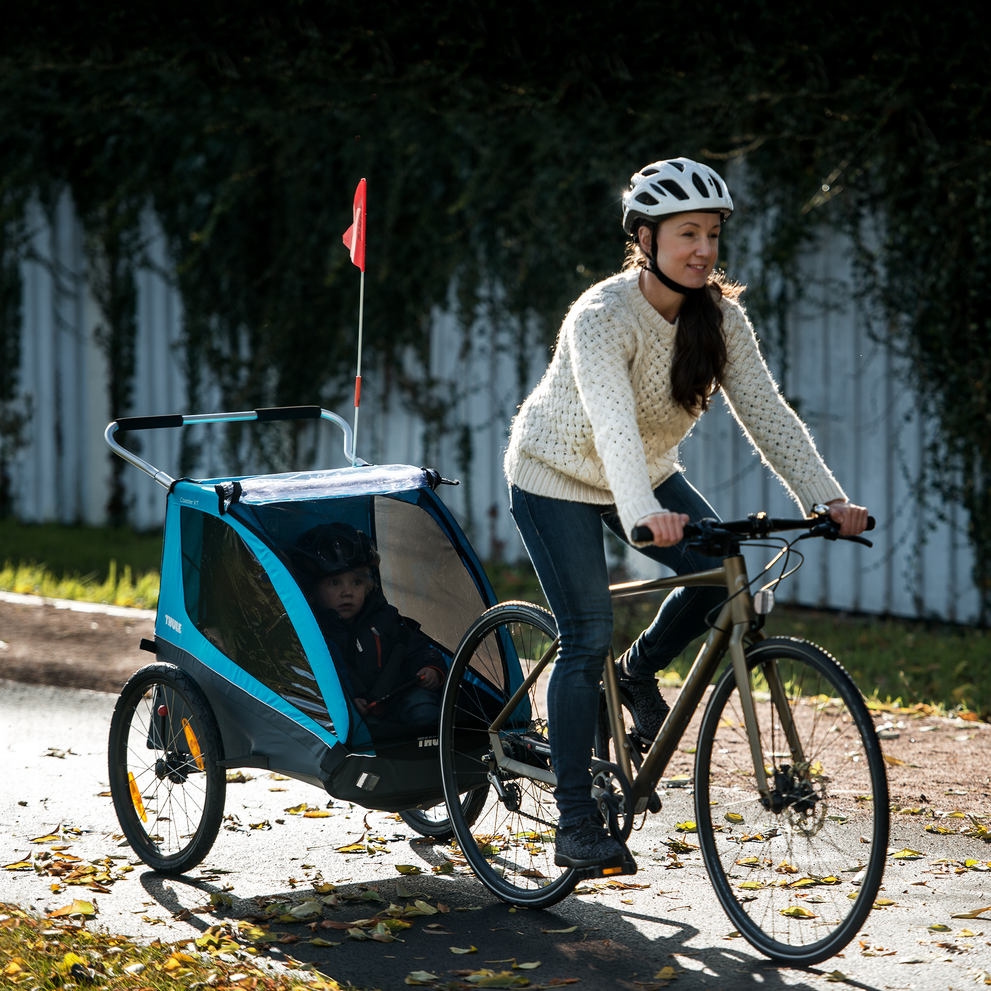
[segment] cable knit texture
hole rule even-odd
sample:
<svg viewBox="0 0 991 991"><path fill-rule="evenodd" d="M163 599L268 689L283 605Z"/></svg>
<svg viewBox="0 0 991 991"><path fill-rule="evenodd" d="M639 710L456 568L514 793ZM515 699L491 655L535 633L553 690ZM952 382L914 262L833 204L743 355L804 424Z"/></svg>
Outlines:
<svg viewBox="0 0 991 991"><path fill-rule="evenodd" d="M639 290L639 269L620 273L588 289L571 308L562 326L553 358L543 377L515 417L505 461L506 479L525 491L556 499L606 505L614 503L627 534L642 518L661 510L652 490L678 470L679 445L697 420L674 400L670 386L676 329L654 309ZM727 360L721 392L745 434L805 513L816 503L846 497L818 453L808 430L783 399L759 351L753 329L740 304L721 299Z"/></svg>

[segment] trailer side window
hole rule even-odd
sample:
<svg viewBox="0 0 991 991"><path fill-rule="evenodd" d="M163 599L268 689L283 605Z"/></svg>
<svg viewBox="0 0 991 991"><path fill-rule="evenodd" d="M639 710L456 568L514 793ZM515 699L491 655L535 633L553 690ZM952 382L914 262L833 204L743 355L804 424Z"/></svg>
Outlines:
<svg viewBox="0 0 991 991"><path fill-rule="evenodd" d="M194 509L182 507L181 520L184 600L187 614L201 634L232 661L331 732L335 729L309 662L283 604L260 562L236 531L224 521Z"/></svg>

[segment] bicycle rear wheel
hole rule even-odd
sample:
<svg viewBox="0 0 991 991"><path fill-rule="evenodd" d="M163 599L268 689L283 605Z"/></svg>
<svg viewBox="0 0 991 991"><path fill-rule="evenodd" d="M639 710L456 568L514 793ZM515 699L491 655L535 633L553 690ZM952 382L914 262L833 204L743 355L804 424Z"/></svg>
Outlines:
<svg viewBox="0 0 991 991"><path fill-rule="evenodd" d="M440 743L443 786L454 832L464 856L481 882L499 898L522 907L541 908L554 904L571 892L577 883L576 871L554 865L554 842L558 815L551 784L525 775L496 769L488 728L537 661L556 648L557 631L551 613L524 602L509 602L488 609L466 633L448 674L441 711ZM544 696L549 669L534 682L498 735L506 755L540 772L551 770ZM486 787L485 802L473 826L465 814L465 795Z"/></svg>
<svg viewBox="0 0 991 991"><path fill-rule="evenodd" d="M222 822L226 787L226 771L217 765L222 756L219 731L211 707L192 678L175 665L160 663L145 666L129 679L118 698L111 722L108 749L111 794L120 825L134 852L153 869L163 874L182 874L199 864L212 847Z"/></svg>
<svg viewBox="0 0 991 991"><path fill-rule="evenodd" d="M821 648L800 640L777 638L760 641L747 651L747 663L756 705L763 758L772 795L765 804L758 796L752 758L733 668L729 668L718 682L702 719L696 757L695 790L696 818L702 856L720 902L739 932L759 951L780 962L809 966L836 954L855 936L872 908L884 872L889 826L888 788L881 748L860 691L845 670ZM771 700L770 688L776 676L783 688L780 707ZM798 734L790 744L781 717L788 716ZM795 759L794 743L800 744L802 760Z"/></svg>

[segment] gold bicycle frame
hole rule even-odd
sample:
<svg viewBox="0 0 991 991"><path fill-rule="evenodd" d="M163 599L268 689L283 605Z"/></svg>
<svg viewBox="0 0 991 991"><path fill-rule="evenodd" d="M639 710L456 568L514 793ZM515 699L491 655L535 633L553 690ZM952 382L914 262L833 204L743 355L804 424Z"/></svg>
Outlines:
<svg viewBox="0 0 991 991"><path fill-rule="evenodd" d="M760 730L744 653L744 637L754 629L756 616L742 553L725 558L722 567L686 575L612 585L610 591L613 599L680 587L718 586L726 588L729 596L685 679L678 698L634 777L632 770L631 751L626 732L612 652L606 657L603 680L611 732L616 748L616 762L633 790L634 814L645 812L652 794L725 654L729 652L740 696L758 791L763 799L771 798L760 740ZM556 787L556 774L505 756L499 732L545 668L557 656L557 638L537 662L488 729L496 766L512 774L532 778ZM791 751L793 763L800 766L805 759L776 664L772 662L763 667L772 702L779 715Z"/></svg>

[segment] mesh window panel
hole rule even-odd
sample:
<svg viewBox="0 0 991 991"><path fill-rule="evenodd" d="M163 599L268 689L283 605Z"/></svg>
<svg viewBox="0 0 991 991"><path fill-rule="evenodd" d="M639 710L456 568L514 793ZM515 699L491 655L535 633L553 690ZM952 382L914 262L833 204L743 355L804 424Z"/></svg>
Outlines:
<svg viewBox="0 0 991 991"><path fill-rule="evenodd" d="M419 622L424 632L452 656L466 630L485 608L485 604L473 580L447 535L429 513L415 505L386 497L375 497L375 526L377 545L381 558L380 575L385 596L402 614Z"/></svg>
<svg viewBox="0 0 991 991"><path fill-rule="evenodd" d="M226 522L193 509L183 508L181 514L186 605L187 613L199 631L215 646L235 663L288 702L333 733L334 727L310 665L280 598L259 561L237 533Z"/></svg>

